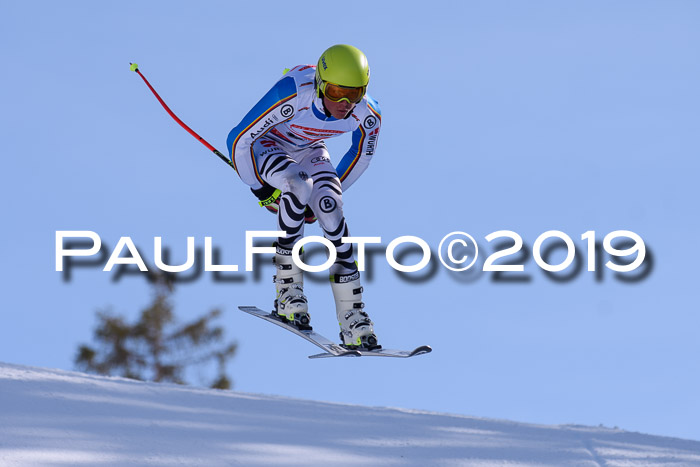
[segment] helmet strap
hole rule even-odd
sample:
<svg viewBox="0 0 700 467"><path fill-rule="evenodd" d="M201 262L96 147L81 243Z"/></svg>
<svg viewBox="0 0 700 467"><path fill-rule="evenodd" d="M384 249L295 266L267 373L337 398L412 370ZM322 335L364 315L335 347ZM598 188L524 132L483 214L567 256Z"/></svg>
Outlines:
<svg viewBox="0 0 700 467"><path fill-rule="evenodd" d="M332 117L332 116L326 107L324 103L324 95L321 91L320 95L321 105L326 116L328 118Z"/></svg>
<svg viewBox="0 0 700 467"><path fill-rule="evenodd" d="M319 90L318 95L318 103L317 107L321 110L322 110L326 117L328 118L333 117L327 109L324 103L324 96L323 92Z"/></svg>

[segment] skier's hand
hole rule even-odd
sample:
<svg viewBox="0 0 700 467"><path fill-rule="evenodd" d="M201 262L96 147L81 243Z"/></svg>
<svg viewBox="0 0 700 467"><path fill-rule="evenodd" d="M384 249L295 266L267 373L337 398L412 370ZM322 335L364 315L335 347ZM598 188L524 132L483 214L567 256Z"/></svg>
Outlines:
<svg viewBox="0 0 700 467"><path fill-rule="evenodd" d="M312 210L309 205L307 205L305 211L304 216L305 214L305 223L308 224L312 224L316 222L317 218Z"/></svg>
<svg viewBox="0 0 700 467"><path fill-rule="evenodd" d="M278 214L281 193L280 189L276 189L270 185L266 184L264 186L256 190L251 188L252 193L259 199L259 205L266 208L269 211L274 214ZM311 208L307 204L304 214L306 224L312 224L316 222L317 218Z"/></svg>
<svg viewBox="0 0 700 467"><path fill-rule="evenodd" d="M275 214L277 214L279 207L279 198L281 194L280 190L275 188L268 184L264 184L260 189L255 189L251 188L251 192L259 199L259 205L266 208L269 211Z"/></svg>

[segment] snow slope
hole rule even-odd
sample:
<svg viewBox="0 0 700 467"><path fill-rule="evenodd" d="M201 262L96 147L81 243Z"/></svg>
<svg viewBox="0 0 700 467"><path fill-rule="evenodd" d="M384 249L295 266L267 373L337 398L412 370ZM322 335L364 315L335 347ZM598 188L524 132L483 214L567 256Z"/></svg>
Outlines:
<svg viewBox="0 0 700 467"><path fill-rule="evenodd" d="M611 429L579 426L544 426L397 409L355 406L142 382L63 371L25 367L0 363L0 466L55 465L182 465L188 466L259 465L327 465L474 466L497 465L603 466L700 465L700 442L646 435Z"/></svg>

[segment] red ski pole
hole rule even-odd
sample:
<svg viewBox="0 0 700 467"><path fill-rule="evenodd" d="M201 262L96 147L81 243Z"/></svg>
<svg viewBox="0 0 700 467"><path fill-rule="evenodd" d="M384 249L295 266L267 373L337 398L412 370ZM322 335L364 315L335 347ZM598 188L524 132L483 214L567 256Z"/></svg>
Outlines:
<svg viewBox="0 0 700 467"><path fill-rule="evenodd" d="M194 137L204 145L222 160L235 170L235 168L231 160L215 148L183 122L167 105L145 77L140 71L137 64L133 63L130 63L130 69L138 74L152 92L163 107L174 120Z"/></svg>

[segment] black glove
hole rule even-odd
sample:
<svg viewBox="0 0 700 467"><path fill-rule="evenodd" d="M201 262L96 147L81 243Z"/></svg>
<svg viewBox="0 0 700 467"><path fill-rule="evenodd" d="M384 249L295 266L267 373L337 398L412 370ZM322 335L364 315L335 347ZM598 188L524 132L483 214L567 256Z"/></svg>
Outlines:
<svg viewBox="0 0 700 467"><path fill-rule="evenodd" d="M276 214L279 208L279 198L281 194L281 191L266 183L261 188L257 189L251 188L251 192L259 199L259 205L263 207Z"/></svg>
<svg viewBox="0 0 700 467"><path fill-rule="evenodd" d="M266 208L266 209L274 214L278 214L281 192L281 191L268 184L264 184L260 189L255 189L251 188L251 192L259 199L259 205ZM316 222L317 218L311 208L307 204L304 214L306 224L312 224Z"/></svg>

